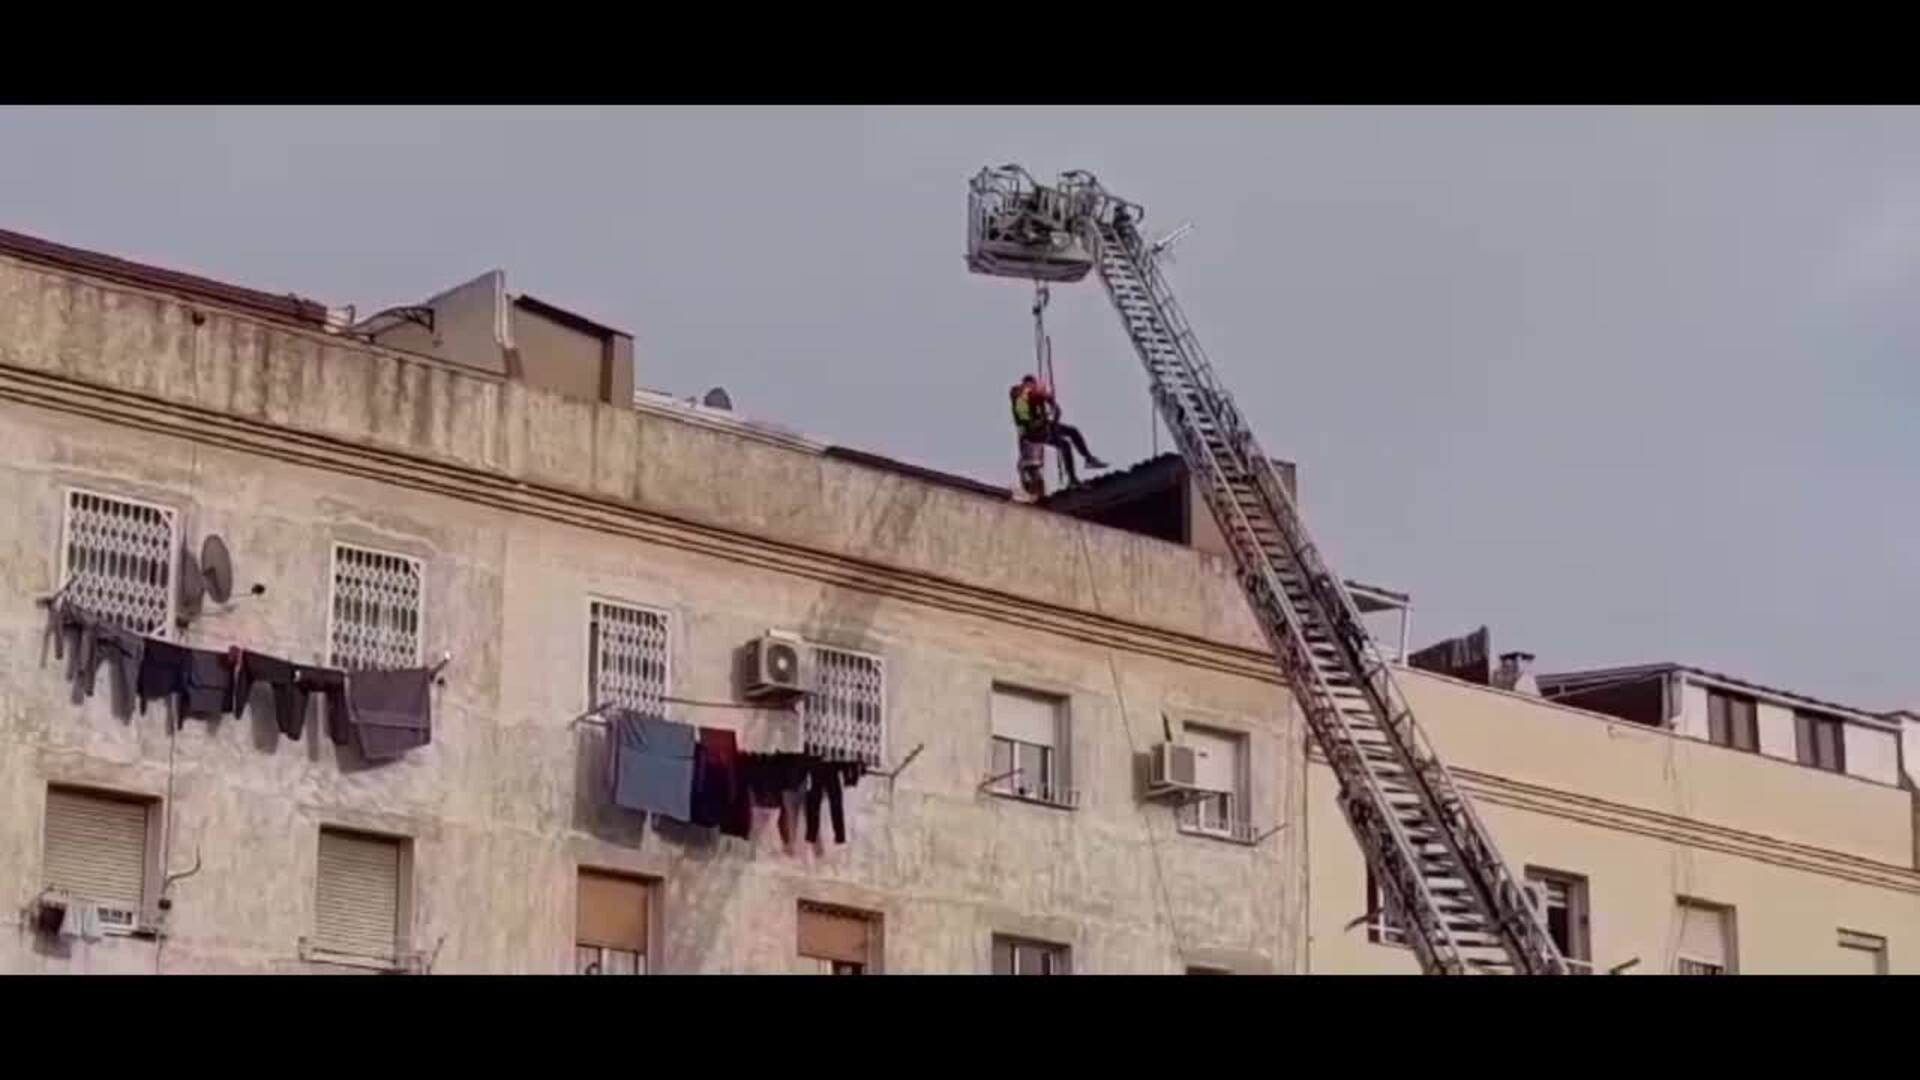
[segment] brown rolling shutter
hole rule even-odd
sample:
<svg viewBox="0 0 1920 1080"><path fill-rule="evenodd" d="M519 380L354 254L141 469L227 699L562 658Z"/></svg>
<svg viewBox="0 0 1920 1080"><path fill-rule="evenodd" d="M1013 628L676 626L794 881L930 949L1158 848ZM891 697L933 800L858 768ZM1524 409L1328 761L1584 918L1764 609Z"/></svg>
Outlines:
<svg viewBox="0 0 1920 1080"><path fill-rule="evenodd" d="M576 939L578 945L610 948L645 954L647 940L649 884L643 881L604 873L583 870L579 873Z"/></svg>
<svg viewBox="0 0 1920 1080"><path fill-rule="evenodd" d="M798 933L798 953L809 958L865 965L870 963L870 940L871 920L858 915L810 904L802 904L799 910Z"/></svg>
<svg viewBox="0 0 1920 1080"><path fill-rule="evenodd" d="M399 905L400 842L392 839L324 829L320 835L316 896L316 943L326 949L356 956L383 958L396 954Z"/></svg>
<svg viewBox="0 0 1920 1080"><path fill-rule="evenodd" d="M145 882L148 808L147 801L52 787L47 794L44 846L45 884L82 900L136 910L142 908Z"/></svg>

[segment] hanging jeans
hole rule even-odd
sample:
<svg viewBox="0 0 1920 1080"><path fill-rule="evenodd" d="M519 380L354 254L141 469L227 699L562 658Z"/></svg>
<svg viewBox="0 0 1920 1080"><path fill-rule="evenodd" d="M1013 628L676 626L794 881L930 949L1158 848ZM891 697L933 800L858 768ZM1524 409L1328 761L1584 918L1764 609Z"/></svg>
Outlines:
<svg viewBox="0 0 1920 1080"><path fill-rule="evenodd" d="M843 801L843 787L855 786L865 767L859 763L816 761L808 767L809 782L806 800L806 841L819 844L820 806L823 798L827 803L836 845L846 843Z"/></svg>

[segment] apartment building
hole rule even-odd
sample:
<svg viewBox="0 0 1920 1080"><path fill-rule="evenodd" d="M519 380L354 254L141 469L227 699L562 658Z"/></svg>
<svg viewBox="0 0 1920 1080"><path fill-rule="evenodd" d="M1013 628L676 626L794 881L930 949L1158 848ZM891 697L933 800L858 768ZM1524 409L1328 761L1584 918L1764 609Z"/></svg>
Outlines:
<svg viewBox="0 0 1920 1080"><path fill-rule="evenodd" d="M0 676L0 880L9 894L0 970L38 972L1141 972L1298 970L1303 834L1280 828L1302 796L1301 731L1230 576L1185 548L1012 504L1005 492L825 445L712 408L628 391L631 338L506 292L498 277L367 318L15 236L0 237L0 417L5 656ZM165 703L122 709L111 662L79 701L45 644L47 598L63 589L143 640L218 652L236 647L318 670L438 666L428 744L378 764L329 739L318 703L290 738L264 689L244 715L170 723ZM821 745L872 770L845 794L845 841L785 839L767 810L746 839L621 809L609 799L607 731L583 715L610 701L735 734L743 750L788 751ZM1144 796L1137 763L1169 732L1204 743L1213 799L1187 817ZM799 643L811 682L791 707L769 708L748 693L740 658L770 632ZM188 599L215 536L232 566L230 599ZM99 913L75 928L63 909Z"/></svg>
<svg viewBox="0 0 1920 1080"><path fill-rule="evenodd" d="M13 511L0 534L8 606L0 615L0 880L10 892L0 970L15 972L766 972L1259 973L1411 971L1298 721L1180 461L1162 457L1031 508L1002 489L741 418L718 393L696 403L644 390L632 336L481 277L422 303L357 314L0 232L0 487ZM1600 971L1919 970L1920 904L1909 749L1888 760L1874 733L1913 736L1912 719L1807 707L1872 734L1809 728L1815 763L1712 741L1747 721L1680 686L1678 720L1654 725L1510 679L1405 669L1407 695L1574 957ZM52 596L72 595L144 639L217 652L238 648L325 670L436 666L430 743L377 763L324 734L317 704L291 738L264 690L241 716L181 721L117 702L111 661L87 698L44 647ZM608 793L609 736L593 711L610 702L733 733L745 750L826 748L871 770L845 795L845 842L785 840L768 810L745 839L621 809ZM772 634L805 656L803 694L785 706L756 697L745 657ZM1405 655L1411 602L1404 592L1353 584L1365 616L1391 653ZM1166 800L1147 781L1152 746L1168 740L1196 750L1196 792ZM1756 747L1780 749L1780 700L1752 692ZM232 570L228 600L194 589L215 536ZM98 916L78 929L56 916L64 902ZM1827 746L1855 768L1820 768Z"/></svg>

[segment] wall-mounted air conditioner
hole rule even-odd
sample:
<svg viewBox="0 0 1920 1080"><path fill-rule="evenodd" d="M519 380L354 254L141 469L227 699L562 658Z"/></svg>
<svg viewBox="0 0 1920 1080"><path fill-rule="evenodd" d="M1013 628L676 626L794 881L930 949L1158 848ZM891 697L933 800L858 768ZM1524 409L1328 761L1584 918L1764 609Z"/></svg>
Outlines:
<svg viewBox="0 0 1920 1080"><path fill-rule="evenodd" d="M1162 742L1151 747L1147 783L1147 794L1151 799L1182 795L1195 790L1196 756L1193 748L1172 742Z"/></svg>
<svg viewBox="0 0 1920 1080"><path fill-rule="evenodd" d="M744 694L750 700L790 700L804 692L804 646L799 640L783 635L768 633L748 643L746 647Z"/></svg>

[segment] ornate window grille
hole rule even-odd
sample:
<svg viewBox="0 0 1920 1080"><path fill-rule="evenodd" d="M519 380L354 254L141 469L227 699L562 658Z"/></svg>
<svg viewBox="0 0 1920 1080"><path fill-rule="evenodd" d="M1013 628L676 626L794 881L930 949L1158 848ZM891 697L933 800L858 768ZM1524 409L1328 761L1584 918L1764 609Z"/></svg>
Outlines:
<svg viewBox="0 0 1920 1080"><path fill-rule="evenodd" d="M884 668L880 658L822 646L812 646L812 686L800 702L804 748L809 752L832 758L860 761L877 768L882 765L885 746L885 691Z"/></svg>
<svg viewBox="0 0 1920 1080"><path fill-rule="evenodd" d="M94 616L139 633L163 637L171 634L175 599L174 574L177 546L177 515L171 508L75 489L67 491L60 580L68 585L64 597Z"/></svg>
<svg viewBox="0 0 1920 1080"><path fill-rule="evenodd" d="M423 573L420 561L406 556L336 543L333 550L332 595L330 625L330 664L344 670L413 668L421 662Z"/></svg>
<svg viewBox="0 0 1920 1080"><path fill-rule="evenodd" d="M651 716L664 716L664 701L669 685L669 616L660 612L597 600L591 602L589 624L589 707L612 705L629 708Z"/></svg>

